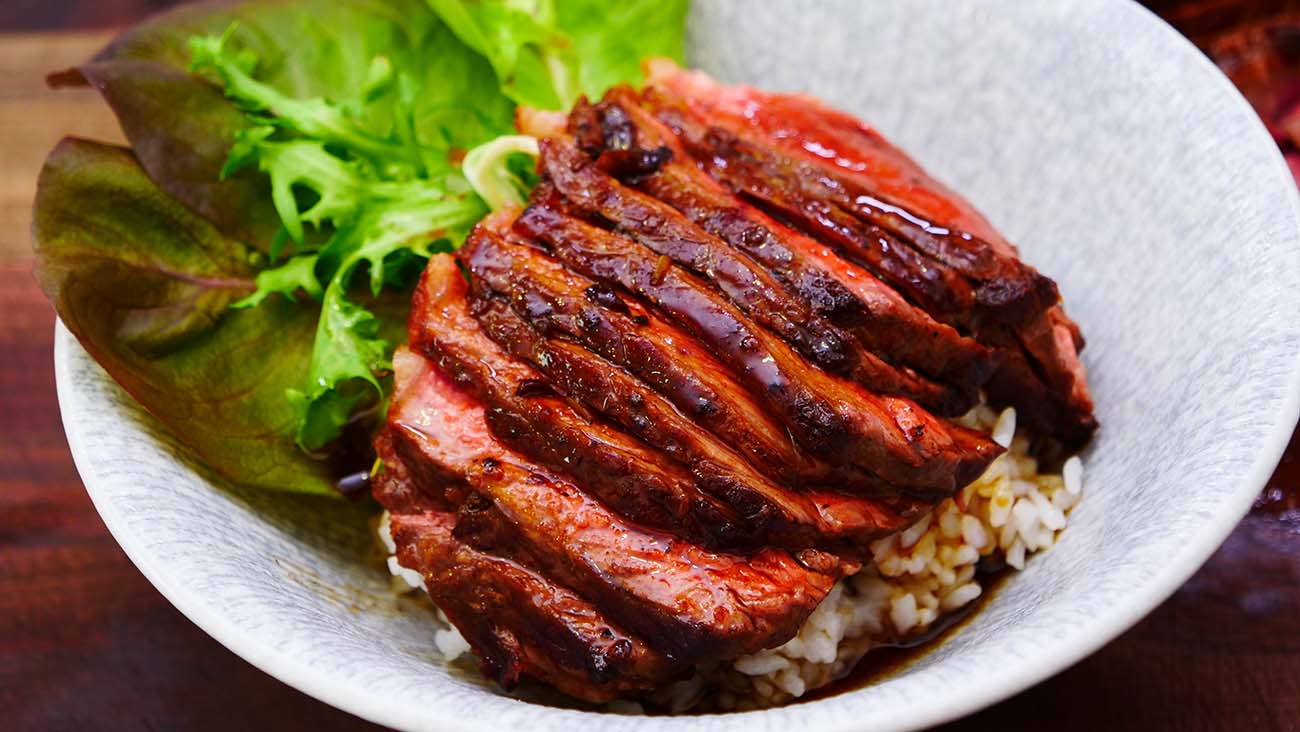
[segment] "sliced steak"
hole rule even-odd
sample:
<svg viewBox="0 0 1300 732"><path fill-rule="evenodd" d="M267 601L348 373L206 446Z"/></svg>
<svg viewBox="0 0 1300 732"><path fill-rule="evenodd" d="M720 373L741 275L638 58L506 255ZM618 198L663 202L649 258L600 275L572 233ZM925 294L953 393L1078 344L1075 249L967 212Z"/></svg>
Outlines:
<svg viewBox="0 0 1300 732"><path fill-rule="evenodd" d="M722 291L741 310L788 341L813 362L834 372L848 368L847 340L840 331L815 314L747 256L695 226L675 209L642 193L626 187L596 167L567 138L547 138L539 166L579 215L606 220L619 232L701 276Z"/></svg>
<svg viewBox="0 0 1300 732"><path fill-rule="evenodd" d="M825 202L895 236L929 257L973 281L973 304L991 321L1015 326L1055 305L1060 299L1055 283L1018 259L1013 249L999 238L994 245L973 232L956 230L952 219L935 219L909 209L907 202L890 197L894 190L882 191L877 176L851 170L808 151L809 139L796 144L800 153L789 153L790 136L776 138L753 134L753 126L724 115L700 117L690 110L690 100L677 93L675 84L647 87L645 98L683 138L692 152L703 160L724 159L728 168L740 167L756 178L780 178L788 187L790 196ZM785 129L815 115L808 111L787 121ZM836 145L827 149L835 151L848 145Z"/></svg>
<svg viewBox="0 0 1300 732"><path fill-rule="evenodd" d="M757 326L693 274L663 260L634 242L542 205L533 204L514 223L517 231L546 243L560 260L585 276L621 286L641 296L681 322L685 328L711 348L749 387L778 413L805 449L833 463L853 464L903 488L926 494L949 494L979 475L1002 450L984 438L970 440L971 447L959 446L952 436L963 428L940 421L907 399L880 396L811 366L782 341Z"/></svg>
<svg viewBox="0 0 1300 732"><path fill-rule="evenodd" d="M548 387L542 374L508 354L482 331L468 309L465 280L451 258L435 258L427 267L413 297L409 339L412 348L432 360L444 373L488 405L487 420L494 434L505 443L553 469L570 476L619 513L644 524L677 533L700 543L713 546L730 546L750 540L739 517L730 508L699 490L688 471L610 424L589 418Z"/></svg>
<svg viewBox="0 0 1300 732"><path fill-rule="evenodd" d="M731 375L730 370L682 330L611 288L565 269L561 263L509 230L512 217L494 215L473 230L464 249L473 287L509 295L514 310L544 333L573 340L632 374L668 398L683 413L733 447L766 476L788 486L834 485L850 490L871 492L881 481L850 466L833 466L802 450L780 423Z"/></svg>
<svg viewBox="0 0 1300 732"><path fill-rule="evenodd" d="M579 488L500 443L488 428L483 407L422 357L400 349L394 358L398 394L390 409L388 429L409 435L429 461L445 471L463 475L472 489L491 501L505 523L485 532L482 526L466 526L464 541L510 551L552 580L579 593L621 627L644 638L656 649L685 664L704 658L732 658L786 642L829 591L837 579L857 567L812 549L800 553L797 559L783 550L765 549L746 556L715 553L665 533L656 532L624 520Z"/></svg>
<svg viewBox="0 0 1300 732"><path fill-rule="evenodd" d="M672 132L641 107L635 93L626 87L617 87L596 107L579 103L570 116L569 128L576 136L595 137L587 152L599 155L602 166L618 165L607 161L626 143L644 149L666 148L671 154L652 173L636 175L636 187L681 211L692 222L751 256L818 313L852 333L863 345L894 363L905 365L936 379L962 386L969 406L993 368L990 350L930 317L868 271L837 256L825 246L773 220L720 185L693 164Z"/></svg>
<svg viewBox="0 0 1300 732"><path fill-rule="evenodd" d="M802 181L837 186L847 195L857 191L865 205L892 217L900 226L940 233L947 243L975 246L975 256L992 269L1018 259L1018 252L968 202L933 178L910 157L855 118L803 95L769 94L745 86L721 86L703 74L683 71L670 63L656 63L644 97L658 101L668 115L682 119L701 140L718 127L726 132L713 141L726 148L735 139L761 142L758 146L786 157ZM1001 365L987 388L998 406L1014 405L1026 418L1026 424L1076 450L1091 438L1097 425L1079 351L1085 346L1081 333L1058 302L1044 312L1035 307L1020 312L1018 319L972 318L950 310L954 303L922 280L886 279L941 320L973 329L979 341L1000 348ZM728 172L737 186L749 185L754 195L875 268L891 264L884 255L861 245L872 240L853 228L842 207L798 211L799 196L752 175L746 183L734 168ZM1021 284L988 285L986 300L1013 300L1020 291L1038 292L1037 300L1050 304L1056 300L1041 281L1024 290ZM880 226L876 244L890 245L892 234L903 229ZM906 278L910 270L899 266L893 277ZM945 276L946 280L962 294L960 283ZM1016 334L1006 338L1007 324Z"/></svg>
<svg viewBox="0 0 1300 732"><path fill-rule="evenodd" d="M431 597L477 652L484 673L508 688L529 677L592 704L648 692L707 663L725 662L788 642L842 578L859 570L873 540L901 531L981 474L1003 450L987 437L937 416L963 412L985 392L992 404L1018 406L1023 423L1061 441L1040 443L1043 459L1085 442L1097 427L1079 352L1082 334L1061 308L1055 284L1032 268L968 205L857 120L797 96L762 94L659 65L642 93L619 86L594 106L583 100L569 113L521 110L516 123L540 138L539 181L524 211L498 211L473 228L459 257L432 256L414 294L406 346L393 356L395 394L374 445L384 467L372 480L374 495L389 511L399 562L421 573Z"/></svg>
<svg viewBox="0 0 1300 732"><path fill-rule="evenodd" d="M616 230L661 255L663 263L676 262L717 287L746 315L782 338L812 363L832 372L845 374L879 393L906 396L945 414L960 414L974 404L973 394L928 380L907 368L896 368L864 348L860 342L813 311L803 300L789 291L748 256L694 225L672 206L624 186L600 170L567 139L553 138L543 141L542 166L570 209L578 215L609 221ZM543 186L533 194L536 202L548 189Z"/></svg>
<svg viewBox="0 0 1300 732"><path fill-rule="evenodd" d="M881 501L826 491L798 491L779 485L754 469L737 453L686 417L668 400L629 373L579 345L542 336L517 315L503 298L492 296L477 299L474 310L485 331L517 357L531 362L556 389L600 412L669 457L687 465L701 490L725 503L739 515L756 544L795 548L862 544L905 528L910 521Z"/></svg>
<svg viewBox="0 0 1300 732"><path fill-rule="evenodd" d="M449 513L393 514L391 526L399 563L422 574L431 597L472 646L484 674L510 690L524 677L534 678L576 698L599 704L633 692L646 692L689 670L607 619L600 609L579 595L520 563L477 550L453 536L456 517Z"/></svg>
<svg viewBox="0 0 1300 732"><path fill-rule="evenodd" d="M885 230L857 219L833 203L806 196L788 181L780 178L756 174L754 169L731 164L729 160L709 154L709 147L727 144L732 138L723 136L717 139L701 137L694 140L682 138L693 155L706 155L701 160L710 175L734 191L755 201L782 220L791 222L837 248L842 255L870 270L942 322L961 327L970 326L975 315L974 293L969 281L950 268L930 260ZM659 116L670 126L680 119L666 114Z"/></svg>

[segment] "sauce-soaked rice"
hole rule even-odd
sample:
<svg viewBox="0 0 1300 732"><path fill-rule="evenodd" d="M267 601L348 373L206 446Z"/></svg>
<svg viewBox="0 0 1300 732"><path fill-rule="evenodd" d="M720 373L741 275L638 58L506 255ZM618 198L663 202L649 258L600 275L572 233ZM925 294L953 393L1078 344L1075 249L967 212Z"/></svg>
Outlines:
<svg viewBox="0 0 1300 732"><path fill-rule="evenodd" d="M941 616L924 632L890 644L871 648L846 676L809 692L788 703L793 704L812 702L877 684L904 671L926 655L957 634L983 609L1013 571L1003 565L987 571L981 568L978 577L982 590L979 598Z"/></svg>

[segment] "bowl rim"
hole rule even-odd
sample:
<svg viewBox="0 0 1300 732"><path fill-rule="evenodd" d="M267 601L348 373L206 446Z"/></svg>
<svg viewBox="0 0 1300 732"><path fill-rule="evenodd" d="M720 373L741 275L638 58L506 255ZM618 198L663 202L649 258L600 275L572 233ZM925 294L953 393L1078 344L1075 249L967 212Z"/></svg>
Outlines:
<svg viewBox="0 0 1300 732"><path fill-rule="evenodd" d="M911 707L907 713L890 718L890 729L919 729L951 721L1008 698L1065 670L1119 636L1166 600L1213 554L1245 515L1277 465L1300 418L1300 357L1298 353L1285 380L1289 387L1265 439L1258 444L1253 461L1238 479L1239 489L1216 512L1151 581L1127 594L1123 602L1100 611L1084 626L1064 638L1054 640L1050 652L1037 653L983 678L981 682L948 691L942 704ZM60 320L55 326L54 361L58 401L69 449L90 499L114 539L149 582L188 619L235 654L271 676L316 699L371 722L400 729L433 729L475 732L495 729L491 720L468 721L456 716L453 709L428 707L412 712L409 707L388 703L274 649L214 610L200 595L186 589L171 577L163 560L140 541L102 490L77 417L85 405L71 383L71 360L82 348ZM1177 62L1209 72L1206 82L1219 85L1222 103L1236 106L1253 120L1255 142L1246 141L1241 144L1265 144L1272 150L1270 174L1287 187L1291 218L1300 226L1300 197L1290 171L1267 130L1241 94L1205 55L1156 15L1135 2L1115 3L1119 10L1141 14L1140 22L1158 23ZM767 713L762 711L671 717L674 728L693 726L692 721L714 717L737 719ZM880 720L859 720L818 727L828 732L841 732L879 726ZM798 708L806 721L813 720L818 701L784 708ZM653 718L644 717L648 729Z"/></svg>

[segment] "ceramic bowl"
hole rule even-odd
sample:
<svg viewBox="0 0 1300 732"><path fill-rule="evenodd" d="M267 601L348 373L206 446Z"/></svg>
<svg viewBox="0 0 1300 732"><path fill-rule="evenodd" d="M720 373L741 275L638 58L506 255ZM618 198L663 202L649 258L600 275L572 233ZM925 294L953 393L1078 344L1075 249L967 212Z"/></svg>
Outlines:
<svg viewBox="0 0 1300 732"><path fill-rule="evenodd" d="M364 509L255 493L225 485L195 461L110 380L64 330L56 341L58 389L68 440L84 482L106 524L141 571L189 618L236 653L288 684L356 715L403 730L661 731L898 730L938 723L1000 700L1076 662L1134 624L1184 582L1223 540L1267 479L1292 431L1300 404L1300 221L1294 184L1269 136L1231 84L1191 45L1138 5L1108 0L918 0L911 2L698 0L690 18L690 61L723 80L812 93L865 118L983 210L1032 263L1058 280L1070 311L1089 337L1085 357L1103 429L1085 455L1087 491L1060 542L1011 579L961 632L901 673L855 692L761 712L679 718L621 716L548 707L501 694L468 669L439 663L427 609L391 595L387 575L371 558Z"/></svg>

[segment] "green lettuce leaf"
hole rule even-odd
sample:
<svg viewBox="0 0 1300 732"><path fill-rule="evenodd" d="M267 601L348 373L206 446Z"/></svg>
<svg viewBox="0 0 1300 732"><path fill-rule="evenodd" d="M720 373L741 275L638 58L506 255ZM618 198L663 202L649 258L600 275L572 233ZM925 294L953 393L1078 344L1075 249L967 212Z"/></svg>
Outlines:
<svg viewBox="0 0 1300 732"><path fill-rule="evenodd" d="M255 308L232 310L229 305L253 292L256 269L264 254L223 235L209 222L157 188L129 150L82 140L66 140L50 154L39 178L33 227L38 280L68 328L116 381L219 473L240 484L307 493L333 493L326 464L297 449L293 440L300 414L284 395L298 386L309 365L317 318L315 312L281 301L267 301Z"/></svg>
<svg viewBox="0 0 1300 732"><path fill-rule="evenodd" d="M220 176L232 143L252 123L212 85L186 72L183 67L175 68L151 61L130 59L93 61L51 78L56 85L67 85L73 78L96 87L113 109L125 135L149 176L165 191L217 225L223 233L267 251L281 225L271 204L265 179L255 169L224 179Z"/></svg>
<svg viewBox="0 0 1300 732"><path fill-rule="evenodd" d="M482 56L468 48L418 0L293 0L275 2L198 3L163 13L124 32L85 65L50 76L53 86L87 82L100 91L115 113L127 138L148 173L161 188L212 221L226 234L269 252L281 224L269 198L266 178L254 167L223 179L220 174L237 139L259 124L209 80L190 74L192 38L221 35L233 27L229 44L257 60L256 80L289 99L366 100L355 106L366 130L379 136L395 132L415 138L437 154L438 165L495 136L513 131L513 103L498 91L493 70ZM375 95L373 65L381 57L393 72L391 83Z"/></svg>
<svg viewBox="0 0 1300 732"><path fill-rule="evenodd" d="M685 25L689 5L688 0L630 0L622 2L609 2L605 0L556 0L556 26L570 39L577 92L595 100L617 83L640 84L644 79L640 61L650 57L667 57L683 64ZM576 100L576 96L564 104L565 110Z"/></svg>
<svg viewBox="0 0 1300 732"><path fill-rule="evenodd" d="M227 176L255 163L270 178L271 200L296 250L305 250L281 266L259 274L257 291L236 306L258 305L271 293L288 294L299 291L321 298L321 315L305 387L290 394L302 414L296 441L306 450L318 450L340 435L351 414L367 406L383 404L386 395L383 378L391 368L388 359L394 344L379 336L380 323L375 315L349 297L355 271L367 270L371 295L378 295L388 280L388 258L427 258L433 246L455 247L487 210L443 150L412 135L415 124L408 105L395 105L390 124L378 133L363 108L391 91L396 77L386 57L375 57L358 99L299 98L288 96L256 78L258 57L233 45L234 26L221 36L193 37L191 68L214 78L231 101L259 124L239 132L223 172ZM318 250L305 240L309 228L328 237Z"/></svg>
<svg viewBox="0 0 1300 732"><path fill-rule="evenodd" d="M50 76L51 85L90 84L100 91L123 126L131 151L79 141L67 142L50 156L36 204L36 241L41 281L64 321L113 376L218 471L239 482L287 490L327 493L328 475L320 461L347 424L382 417L391 385L389 357L404 335L410 288L431 253L455 249L489 208L520 204L536 180L531 139L511 135L516 104L562 109L580 94L596 95L617 81L638 79L643 55L680 56L685 1L601 3L589 0L246 0L185 5L126 31L85 65Z"/></svg>
<svg viewBox="0 0 1300 732"><path fill-rule="evenodd" d="M438 0L426 1L461 41L488 59L503 93L517 103L544 109L569 109L581 94L596 99L615 83L643 81L640 62L647 57L664 56L681 62L688 0Z"/></svg>
<svg viewBox="0 0 1300 732"><path fill-rule="evenodd" d="M267 270L256 275L254 293L236 303L242 307L258 306L271 295L318 300L323 309L306 377L286 398L299 410L298 444L313 451L337 437L349 411L384 401L383 378L395 339L378 337L374 315L350 299L353 271L366 269L373 293L385 284L410 284L410 271L435 243L444 249L457 242L486 209L469 192L454 163L467 148L510 130L514 105L497 90L491 66L457 39L419 0L375 0L345 3L319 0L249 2L183 7L135 27L115 40L90 63L52 78L59 83L78 78L97 87L113 108L146 171L161 188L213 222L225 234L270 254Z"/></svg>
<svg viewBox="0 0 1300 732"><path fill-rule="evenodd" d="M554 30L554 8L551 0L428 0L429 4L461 41L488 60L504 94L517 103L547 109L558 109L571 92L570 77L559 58L567 50L568 40Z"/></svg>

